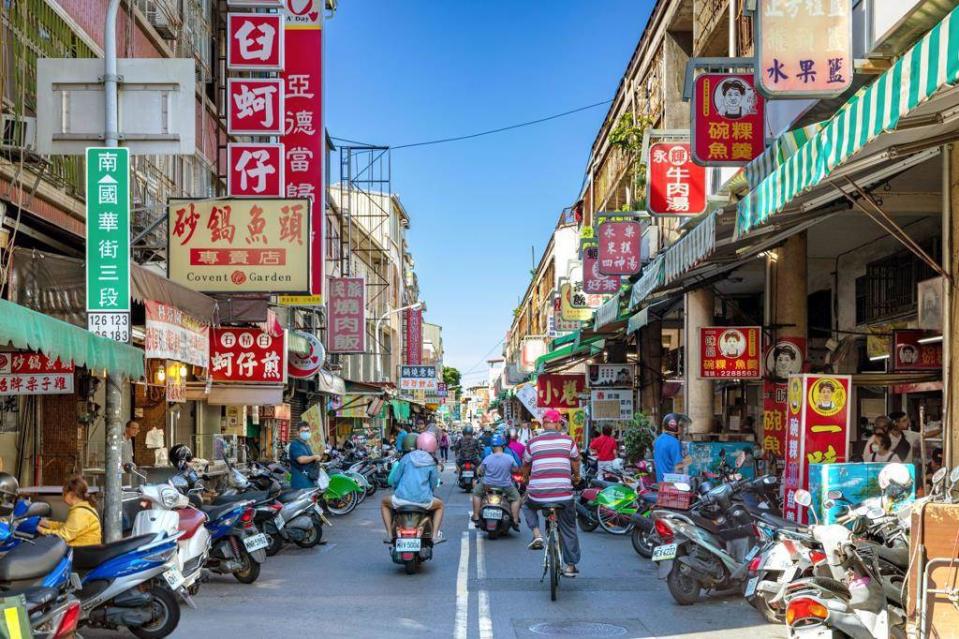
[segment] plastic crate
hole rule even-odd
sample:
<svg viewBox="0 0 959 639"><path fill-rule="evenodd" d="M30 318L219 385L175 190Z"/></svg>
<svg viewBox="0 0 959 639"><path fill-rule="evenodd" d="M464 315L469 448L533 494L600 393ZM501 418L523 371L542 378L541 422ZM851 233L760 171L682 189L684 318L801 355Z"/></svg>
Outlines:
<svg viewBox="0 0 959 639"><path fill-rule="evenodd" d="M693 491L681 491L671 484L662 483L659 487L656 505L660 507L685 510L689 509L694 497Z"/></svg>

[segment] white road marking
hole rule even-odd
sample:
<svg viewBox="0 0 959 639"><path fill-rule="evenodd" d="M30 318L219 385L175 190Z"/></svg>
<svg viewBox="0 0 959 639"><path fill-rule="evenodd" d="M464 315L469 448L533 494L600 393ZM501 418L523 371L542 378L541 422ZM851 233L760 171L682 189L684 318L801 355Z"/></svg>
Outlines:
<svg viewBox="0 0 959 639"><path fill-rule="evenodd" d="M456 610L454 626L454 639L467 639L468 633L468 607L469 603L468 580L469 557L470 553L469 532L463 532L461 538L461 550L457 575L456 598Z"/></svg>
<svg viewBox="0 0 959 639"><path fill-rule="evenodd" d="M483 533L476 536L476 567L477 579L483 580L486 579L485 544Z"/></svg>
<svg viewBox="0 0 959 639"><path fill-rule="evenodd" d="M479 639L493 639L493 633L492 622L490 612L490 604L488 592L482 589L478 593L478 607L479 629Z"/></svg>

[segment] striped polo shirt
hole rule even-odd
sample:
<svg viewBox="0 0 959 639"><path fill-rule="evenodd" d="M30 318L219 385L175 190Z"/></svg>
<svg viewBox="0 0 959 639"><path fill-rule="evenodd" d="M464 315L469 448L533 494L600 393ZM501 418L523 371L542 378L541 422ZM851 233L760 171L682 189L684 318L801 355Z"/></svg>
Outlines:
<svg viewBox="0 0 959 639"><path fill-rule="evenodd" d="M548 431L530 440L524 454L524 462L532 464L528 489L528 495L531 500L539 502L548 502L569 500L573 498L573 488L571 479L572 471L571 460L579 458L579 451L574 441L563 433Z"/></svg>

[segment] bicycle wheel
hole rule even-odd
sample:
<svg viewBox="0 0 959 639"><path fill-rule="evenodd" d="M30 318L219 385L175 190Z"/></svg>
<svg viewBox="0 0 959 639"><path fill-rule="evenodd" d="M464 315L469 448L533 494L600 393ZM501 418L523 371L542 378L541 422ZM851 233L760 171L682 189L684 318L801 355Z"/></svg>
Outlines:
<svg viewBox="0 0 959 639"><path fill-rule="evenodd" d="M559 547L559 538L554 526L549 536L550 542L548 547L550 570L550 593L551 601L556 601L561 569L561 555Z"/></svg>
<svg viewBox="0 0 959 639"><path fill-rule="evenodd" d="M615 535L624 535L632 531L634 524L629 516L618 513L614 510L601 506L597 506L596 514L599 524L607 533Z"/></svg>

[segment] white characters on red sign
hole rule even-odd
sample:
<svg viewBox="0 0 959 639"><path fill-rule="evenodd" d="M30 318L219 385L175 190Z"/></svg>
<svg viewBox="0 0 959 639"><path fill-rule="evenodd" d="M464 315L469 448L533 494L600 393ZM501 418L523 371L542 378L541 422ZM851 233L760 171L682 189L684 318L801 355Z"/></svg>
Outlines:
<svg viewBox="0 0 959 639"><path fill-rule="evenodd" d="M301 110L294 112L287 112L285 134L288 135L292 133L301 133L312 136L315 132L313 125L313 119L314 115L312 111L306 110Z"/></svg>
<svg viewBox="0 0 959 639"><path fill-rule="evenodd" d="M241 56L245 61L253 61L258 60L265 61L270 60L277 45L275 27L268 23L255 24L246 20L234 35L238 42Z"/></svg>
<svg viewBox="0 0 959 639"><path fill-rule="evenodd" d="M303 74L292 74L287 77L286 94L286 99L292 99L299 98L310 99L314 97L313 93L310 89L310 76Z"/></svg>
<svg viewBox="0 0 959 639"><path fill-rule="evenodd" d="M243 193L250 190L256 193L262 193L267 189L266 177L276 173L276 169L270 162L270 154L265 148L256 150L244 150L240 155L234 168L238 172L240 179L240 188ZM250 181L255 181L251 187Z"/></svg>
<svg viewBox="0 0 959 639"><path fill-rule="evenodd" d="M272 351L259 361L264 365L263 376L278 379L280 378L280 373L279 369L280 357L276 352Z"/></svg>
<svg viewBox="0 0 959 639"><path fill-rule="evenodd" d="M233 95L234 102L236 109L236 118L246 118L262 112L261 125L266 128L272 128L275 122L274 103L275 95L278 91L278 86L272 85L261 86L251 89L247 84L241 84L238 92Z"/></svg>
<svg viewBox="0 0 959 639"><path fill-rule="evenodd" d="M290 171L293 172L305 172L309 170L310 163L313 157L313 152L307 148L300 146L289 150L286 154Z"/></svg>

